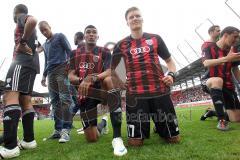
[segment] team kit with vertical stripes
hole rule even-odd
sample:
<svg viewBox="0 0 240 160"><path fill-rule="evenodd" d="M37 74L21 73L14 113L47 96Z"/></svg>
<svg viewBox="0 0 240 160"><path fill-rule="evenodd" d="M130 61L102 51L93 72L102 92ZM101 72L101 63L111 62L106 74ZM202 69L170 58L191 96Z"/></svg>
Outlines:
<svg viewBox="0 0 240 160"><path fill-rule="evenodd" d="M220 65L210 67L206 68L204 76L201 78L206 81L208 78L215 77L219 77L223 79L223 94L225 105L225 109L240 109L240 104L236 94L232 76L232 69L233 67L237 67L239 64L239 62L227 62ZM209 44L202 47L202 61L204 61L208 59L216 59L224 57L228 54L230 49L228 50L224 50L218 47L216 43L209 43Z"/></svg>
<svg viewBox="0 0 240 160"><path fill-rule="evenodd" d="M177 119L173 104L170 97L170 90L169 86L166 86L162 79L165 76L161 67L159 57L166 60L171 56L164 42L160 36L155 34L143 33L142 38L138 39L134 39L130 36L125 38L116 44L113 52L111 65L114 69L117 66L122 56L125 62L127 79L126 81L128 86L127 85L126 101L127 105L126 108L128 131L128 138L138 138L143 139L149 137L150 129L150 118L152 118L155 124L157 131L161 137L168 138L176 136L179 134L179 131Z"/></svg>
<svg viewBox="0 0 240 160"><path fill-rule="evenodd" d="M86 49L85 45L80 45L73 53L73 57L70 64L70 69L75 70L76 75L80 78L80 82L89 75L94 74L99 74L110 68L111 56L111 55L110 51L106 48L95 46L92 50L88 52ZM97 126L97 105L102 102L101 101L100 99L97 99L93 97L88 96L87 98L83 98L79 99L80 103L81 103L80 108L82 121L84 129L88 128L90 125L93 126ZM100 90L101 86L100 82L96 82L90 87ZM91 92L91 88L90 91L88 92Z"/></svg>
<svg viewBox="0 0 240 160"><path fill-rule="evenodd" d="M20 42L21 37L23 36L24 28L25 23L29 15L24 14L19 17L17 22L16 27L14 34L15 44L13 56L13 60L7 74L5 82L5 89L7 90L20 92L22 94L31 94L33 90L34 81L35 81L36 74L40 72L39 63L39 59L38 55L35 51L36 47L36 39L37 41L36 31L32 34L30 38L27 42L27 44L32 50L32 55L25 53L20 53L16 52L16 47Z"/></svg>
<svg viewBox="0 0 240 160"><path fill-rule="evenodd" d="M153 120L160 136L168 138L179 135L179 131L177 119L173 104L170 98L170 89L162 80L164 74L160 64L159 56L160 57L165 60L171 56L164 42L159 35L144 33L142 38L136 40L128 36L116 45L113 53L112 62L112 68L116 63L120 57L124 57L126 67L127 83L127 112L128 134L129 138L148 138L150 130L150 116ZM25 53L20 53L14 54L15 60L11 65L6 78L6 89L9 90L18 91L24 94L31 94L36 74L39 72L39 62L34 61L38 55L35 52L35 47L36 34L33 34L28 43L27 43L33 52L33 55L29 55ZM82 80L89 74L97 74L101 73L110 67L111 59L111 54L108 49L96 46L91 52L86 53L86 48L83 46L79 46L74 55L74 61L71 61L70 68L75 70L77 74ZM86 98L82 100L80 111L87 114L82 117L84 126L85 129L90 125L98 125L95 117L97 113L96 107L101 101L91 98ZM20 18L20 19L15 32L15 39L19 39L16 43L17 46L23 33L23 27L27 17ZM92 87L99 89L101 88L100 83L95 83ZM137 118L130 117L135 114ZM87 113L91 113L88 117ZM133 99L136 102L132 102Z"/></svg>

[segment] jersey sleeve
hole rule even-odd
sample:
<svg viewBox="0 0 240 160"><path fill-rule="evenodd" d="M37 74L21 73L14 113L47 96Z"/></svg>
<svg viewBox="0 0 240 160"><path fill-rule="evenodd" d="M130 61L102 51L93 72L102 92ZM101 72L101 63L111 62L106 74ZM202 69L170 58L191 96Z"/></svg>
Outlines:
<svg viewBox="0 0 240 160"><path fill-rule="evenodd" d="M165 60L171 57L171 55L165 43L161 37L159 36L157 36L158 44L158 55L164 60Z"/></svg>
<svg viewBox="0 0 240 160"><path fill-rule="evenodd" d="M114 69L117 67L120 62L122 55L120 47L120 43L116 44L113 50L112 58L111 63L111 68Z"/></svg>
<svg viewBox="0 0 240 160"><path fill-rule="evenodd" d="M202 62L208 59L212 59L211 52L211 51L210 47L204 47L206 48L202 48Z"/></svg>

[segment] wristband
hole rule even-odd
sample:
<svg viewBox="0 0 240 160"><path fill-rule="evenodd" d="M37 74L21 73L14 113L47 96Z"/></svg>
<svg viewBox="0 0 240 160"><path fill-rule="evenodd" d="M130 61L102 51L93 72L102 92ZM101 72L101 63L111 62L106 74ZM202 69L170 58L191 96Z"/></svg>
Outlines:
<svg viewBox="0 0 240 160"><path fill-rule="evenodd" d="M99 79L100 78L96 75L92 75L92 79L93 83L97 82Z"/></svg>
<svg viewBox="0 0 240 160"><path fill-rule="evenodd" d="M170 73L169 71L167 75L171 76L173 79L174 81L175 79L175 73L170 71Z"/></svg>

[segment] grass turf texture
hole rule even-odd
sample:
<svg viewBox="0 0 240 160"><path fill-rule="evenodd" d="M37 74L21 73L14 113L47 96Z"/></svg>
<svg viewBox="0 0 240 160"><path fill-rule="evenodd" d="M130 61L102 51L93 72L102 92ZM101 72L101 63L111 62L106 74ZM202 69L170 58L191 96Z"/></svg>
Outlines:
<svg viewBox="0 0 240 160"><path fill-rule="evenodd" d="M80 159L83 160L123 159L135 160L144 159L161 159L165 160L188 159L193 159L204 160L209 159L230 160L234 159L235 160L240 159L240 124L230 123L231 130L226 132L220 131L216 129L217 122L216 119L209 119L205 121L200 121L200 115L205 112L204 107L192 107L194 108L177 109L182 140L180 144L171 145L166 143L156 134L151 130L151 138L144 141L144 146L139 148L128 147L128 154L123 157L115 157L111 146L112 136L111 124L109 121L109 129L110 131L108 135L103 135L97 143L92 143L90 144L86 142L84 135L77 135L76 129L73 129L71 133L71 141L65 144L59 144L57 140L51 140L43 141L43 137L47 137L53 132L53 122L49 120L43 120L35 121L35 136L38 143L38 148L33 150L25 150L21 151L21 156L16 159L23 160L76 160ZM125 145L127 137L126 124L124 119L122 129L122 133ZM76 128L80 128L82 126L78 120L73 123ZM20 123L19 137L22 137L22 128ZM154 126L151 123L151 128Z"/></svg>

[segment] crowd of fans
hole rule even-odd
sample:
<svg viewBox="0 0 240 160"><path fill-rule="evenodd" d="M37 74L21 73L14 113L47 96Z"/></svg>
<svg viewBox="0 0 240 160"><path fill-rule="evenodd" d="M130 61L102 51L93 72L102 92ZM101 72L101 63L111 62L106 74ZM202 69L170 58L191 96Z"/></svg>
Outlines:
<svg viewBox="0 0 240 160"><path fill-rule="evenodd" d="M206 93L202 91L201 86L195 86L197 87L188 88L183 90L173 91L171 95L171 97L173 101L174 105L180 104L183 103L193 102L207 100L211 99L211 97Z"/></svg>
<svg viewBox="0 0 240 160"><path fill-rule="evenodd" d="M41 104L37 105L34 105L34 109L37 117L39 119L49 117L50 111L50 104Z"/></svg>

